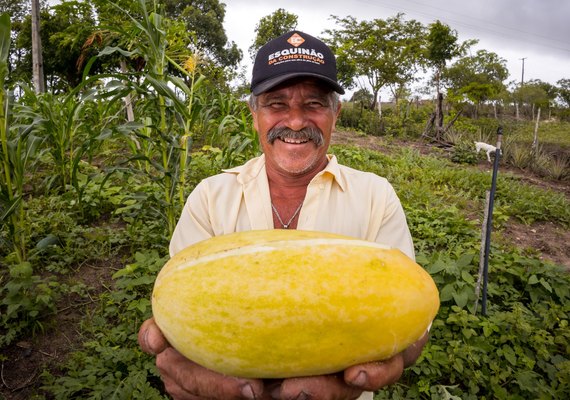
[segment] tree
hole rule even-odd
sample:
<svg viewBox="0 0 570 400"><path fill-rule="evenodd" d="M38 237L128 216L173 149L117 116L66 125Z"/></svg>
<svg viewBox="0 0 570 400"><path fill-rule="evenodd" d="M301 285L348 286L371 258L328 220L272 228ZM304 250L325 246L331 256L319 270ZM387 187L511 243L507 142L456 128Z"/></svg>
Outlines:
<svg viewBox="0 0 570 400"><path fill-rule="evenodd" d="M556 98L558 93L557 89L555 86L540 80L529 80L521 86L519 85L515 90L513 94L514 98L523 105L528 105L530 109L529 116L530 114L534 120L534 113L537 108L547 109L550 111L550 107Z"/></svg>
<svg viewBox="0 0 570 400"><path fill-rule="evenodd" d="M255 28L256 36L253 43L248 50L253 61L254 60L257 52L265 43L286 33L297 28L296 27L298 22L298 16L288 12L284 8L279 8L273 13L262 18L256 26Z"/></svg>
<svg viewBox="0 0 570 400"><path fill-rule="evenodd" d="M458 103L469 101L476 105L476 115L480 105L487 100L498 98L501 93L505 88L503 81L508 78L508 72L505 60L501 58L495 53L484 50L478 50L475 55L461 58L451 66L445 69L443 75L443 79L448 86L448 95Z"/></svg>
<svg viewBox="0 0 570 400"><path fill-rule="evenodd" d="M224 67L229 67L236 69L243 56L241 51L234 42L228 43L228 39L223 24L225 16L225 5L218 0L162 0L162 3L165 7L165 16L174 20L182 20L186 25L187 30L193 34L194 40L194 52L202 52L204 56L211 59L215 62Z"/></svg>
<svg viewBox="0 0 570 400"><path fill-rule="evenodd" d="M6 14L10 15L11 22L12 24L23 21L30 12L30 7L31 3L27 0L0 0L0 14Z"/></svg>
<svg viewBox="0 0 570 400"><path fill-rule="evenodd" d="M82 79L82 71L78 68L77 63L82 51L83 44L95 29L96 23L91 6L88 2L64 0L48 9L42 9L40 18L42 22L41 37L43 52L43 63L46 80L51 90L66 90L70 87L76 87ZM14 75L16 79L31 80L32 62L32 43L31 38L32 22L29 16L23 22L16 41L16 47L22 51L22 56L14 65Z"/></svg>
<svg viewBox="0 0 570 400"><path fill-rule="evenodd" d="M358 103L362 103L360 104L367 107L372 103L373 97L373 96L366 88L362 88L355 91L350 100L351 102Z"/></svg>
<svg viewBox="0 0 570 400"><path fill-rule="evenodd" d="M564 103L566 107L570 108L570 79L565 78L558 81L557 80L558 90L558 98Z"/></svg>
<svg viewBox="0 0 570 400"><path fill-rule="evenodd" d="M439 140L443 130L443 95L441 92L441 78L446 66L447 62L456 57L463 56L468 48L476 42L470 41L462 43L458 42L457 32L453 30L447 25L442 23L438 20L428 26L429 32L427 38L425 58L428 65L434 69L434 74L433 79L436 89L436 108L435 112L436 132L436 139Z"/></svg>
<svg viewBox="0 0 570 400"><path fill-rule="evenodd" d="M364 77L372 90L373 98L372 108L376 107L378 95L381 89L391 84L396 87L404 85L413 80L415 74L421 63L422 49L425 43L424 26L420 23L414 20L405 21L402 13L396 16L385 20L379 19L358 22L354 17L340 18L336 16L331 16L341 28L324 32L332 37L325 40L331 47L337 56L339 79L345 87L350 88L355 86L359 77Z"/></svg>

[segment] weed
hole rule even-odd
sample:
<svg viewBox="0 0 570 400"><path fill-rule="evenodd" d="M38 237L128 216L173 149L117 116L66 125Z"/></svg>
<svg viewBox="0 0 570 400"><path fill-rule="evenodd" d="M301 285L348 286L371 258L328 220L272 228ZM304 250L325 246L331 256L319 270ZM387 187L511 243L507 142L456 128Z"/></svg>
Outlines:
<svg viewBox="0 0 570 400"><path fill-rule="evenodd" d="M506 146L504 150L504 156L509 163L513 166L520 169L524 169L528 168L531 164L532 158L531 152L527 145L516 143L514 143L509 146Z"/></svg>
<svg viewBox="0 0 570 400"><path fill-rule="evenodd" d="M480 154L477 154L474 149L473 143L461 141L454 145L452 151L451 160L456 163L463 164L478 164Z"/></svg>

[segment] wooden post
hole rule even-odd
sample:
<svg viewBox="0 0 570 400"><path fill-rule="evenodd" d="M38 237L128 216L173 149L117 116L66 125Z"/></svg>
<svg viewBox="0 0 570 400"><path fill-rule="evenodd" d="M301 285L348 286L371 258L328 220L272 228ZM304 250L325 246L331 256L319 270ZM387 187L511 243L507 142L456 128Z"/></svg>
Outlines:
<svg viewBox="0 0 570 400"><path fill-rule="evenodd" d="M539 107L538 109L535 123L534 136L533 142L531 147L534 152L536 152L538 145L538 132L540 116L541 112L541 108Z"/></svg>
<svg viewBox="0 0 570 400"><path fill-rule="evenodd" d="M31 5L32 35L32 48L33 78L33 82L36 93L41 93L45 92L45 88L43 66L42 49L40 33L40 7L39 0L32 0Z"/></svg>

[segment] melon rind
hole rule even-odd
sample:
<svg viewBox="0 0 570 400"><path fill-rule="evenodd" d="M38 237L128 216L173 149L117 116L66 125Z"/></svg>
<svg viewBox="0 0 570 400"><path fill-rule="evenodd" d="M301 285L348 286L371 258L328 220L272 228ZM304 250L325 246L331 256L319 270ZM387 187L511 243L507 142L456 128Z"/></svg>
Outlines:
<svg viewBox="0 0 570 400"><path fill-rule="evenodd" d="M157 277L152 296L152 307L155 320L170 344L185 356L203 366L227 375L251 378L281 378L334 373L355 364L386 359L398 353L420 338L433 320L439 307L439 294L431 276L421 267L400 251L371 242L327 233L292 230L246 231L212 238L188 247L169 260Z"/></svg>

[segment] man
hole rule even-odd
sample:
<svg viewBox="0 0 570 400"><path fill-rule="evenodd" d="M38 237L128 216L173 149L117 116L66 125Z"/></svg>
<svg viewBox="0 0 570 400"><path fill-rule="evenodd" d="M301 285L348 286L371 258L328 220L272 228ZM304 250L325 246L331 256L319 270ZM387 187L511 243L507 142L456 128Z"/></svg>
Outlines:
<svg viewBox="0 0 570 400"><path fill-rule="evenodd" d="M410 257L414 257L413 245L402 207L391 185L383 178L340 165L327 152L340 109L338 94L345 93L336 78L336 65L333 53L323 42L305 33L293 31L269 42L259 50L254 64L251 88L250 108L264 154L243 165L202 181L190 195L171 240L170 249L171 256L191 244L214 236L253 229L294 229L326 231L378 242L398 248ZM143 324L139 332L139 342L143 350L157 356L157 365L168 392L177 400L194 399L372 399L372 391L397 381L405 367L414 363L427 340L427 333L416 343L389 360L352 366L338 374L277 380L242 379L224 376L208 370L188 360L168 344L151 318Z"/></svg>

